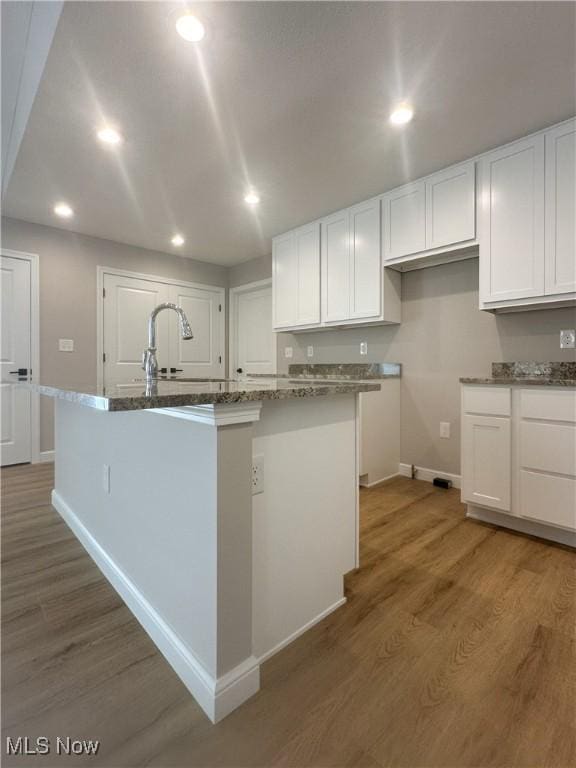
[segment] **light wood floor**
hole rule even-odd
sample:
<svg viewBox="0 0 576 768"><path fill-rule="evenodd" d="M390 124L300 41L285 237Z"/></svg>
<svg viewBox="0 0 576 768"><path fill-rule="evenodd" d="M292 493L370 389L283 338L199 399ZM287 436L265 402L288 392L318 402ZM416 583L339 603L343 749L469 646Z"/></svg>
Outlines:
<svg viewBox="0 0 576 768"><path fill-rule="evenodd" d="M362 568L347 578L348 604L262 666L262 691L220 724L213 727L50 505L52 465L13 467L3 471L3 765L96 765L114 768L129 766L230 766L354 766L358 768L500 766L571 768L576 765L576 687L575 683L576 593L576 554L567 549L466 520L456 491L443 491L403 477L362 493ZM102 745L96 758L50 757L6 758L6 736L98 738Z"/></svg>

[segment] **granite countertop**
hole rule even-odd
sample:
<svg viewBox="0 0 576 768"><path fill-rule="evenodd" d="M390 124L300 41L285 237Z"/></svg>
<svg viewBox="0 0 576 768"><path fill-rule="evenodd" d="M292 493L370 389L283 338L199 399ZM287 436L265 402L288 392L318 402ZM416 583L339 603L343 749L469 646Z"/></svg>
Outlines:
<svg viewBox="0 0 576 768"><path fill-rule="evenodd" d="M298 381L271 377L254 379L158 379L148 386L145 379L121 382L104 386L90 385L53 385L19 380L22 385L29 387L43 395L74 402L101 410L112 411L124 411L197 405L230 404L251 401L293 399L346 394L380 390L380 385L376 382L363 384L344 381L337 382L319 381Z"/></svg>
<svg viewBox="0 0 576 768"><path fill-rule="evenodd" d="M308 364L289 364L289 376L293 378L310 379L366 380L380 380L390 378L400 378L402 366L398 363L310 363Z"/></svg>
<svg viewBox="0 0 576 768"><path fill-rule="evenodd" d="M461 378L460 383L467 384L539 386L576 387L576 362L545 362L541 363L529 361L520 362L492 363L492 377L475 377Z"/></svg>

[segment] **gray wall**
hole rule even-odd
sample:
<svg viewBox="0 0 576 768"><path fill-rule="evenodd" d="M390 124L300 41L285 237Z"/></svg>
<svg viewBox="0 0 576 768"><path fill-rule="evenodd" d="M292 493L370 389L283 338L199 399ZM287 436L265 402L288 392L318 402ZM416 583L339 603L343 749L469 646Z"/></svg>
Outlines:
<svg viewBox="0 0 576 768"><path fill-rule="evenodd" d="M230 288L270 278L272 273L272 260L271 255L266 255L237 265L229 268L229 273L228 284Z"/></svg>
<svg viewBox="0 0 576 768"><path fill-rule="evenodd" d="M559 330L576 326L576 312L572 309L543 310L495 315L478 310L478 259L470 260L407 273L402 276L402 325L385 326L296 334L278 333L278 372L286 371L289 362L376 362L383 361L400 362L403 366L401 423L401 462L456 474L460 474L460 400L459 377L464 376L487 376L493 361L534 360L576 360L574 351L559 349ZM243 266L251 280L263 279L271 274L259 258ZM451 422L451 439L439 439L439 421ZM368 356L359 355L360 340L368 342ZM291 361L284 357L285 346L293 346L293 357ZM314 345L314 357L308 361L305 350L308 345Z"/></svg>
<svg viewBox="0 0 576 768"><path fill-rule="evenodd" d="M90 382L96 380L96 269L97 265L113 267L205 284L227 286L227 268L155 251L146 250L106 240L80 235L60 229L4 218L2 222L2 247L38 254L40 275L40 363L42 379L56 384L70 382ZM50 450L53 446L53 407L50 399L42 397L41 412L41 450ZM75 347L74 353L58 352L58 338L74 338Z"/></svg>

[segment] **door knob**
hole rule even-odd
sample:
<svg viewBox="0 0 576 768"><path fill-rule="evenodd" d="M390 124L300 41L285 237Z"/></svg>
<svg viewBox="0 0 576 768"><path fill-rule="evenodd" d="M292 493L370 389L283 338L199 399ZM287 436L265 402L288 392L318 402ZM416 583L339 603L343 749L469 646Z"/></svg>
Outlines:
<svg viewBox="0 0 576 768"><path fill-rule="evenodd" d="M242 373L243 371L243 369L241 368L237 368L236 371L238 373Z"/></svg>

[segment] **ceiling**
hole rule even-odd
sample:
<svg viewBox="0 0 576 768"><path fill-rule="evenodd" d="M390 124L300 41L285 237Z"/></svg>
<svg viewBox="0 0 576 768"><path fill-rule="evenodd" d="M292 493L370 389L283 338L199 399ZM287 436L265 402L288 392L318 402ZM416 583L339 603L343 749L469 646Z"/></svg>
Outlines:
<svg viewBox="0 0 576 768"><path fill-rule="evenodd" d="M4 201L5 215L161 251L175 252L201 260L230 265L268 253L273 235L576 114L576 3L371 2L238 2L194 3L191 8L206 24L209 33L200 44L185 43L174 31L174 15L183 5L166 2L67 2L64 6ZM387 115L399 99L409 99L416 109L413 122L402 128L390 126ZM126 140L119 147L105 147L95 139L95 130L107 121L119 126ZM75 208L73 220L57 220L51 209L61 199ZM242 200L248 186L258 189L262 203L252 210ZM185 235L186 245L176 250L169 242L175 231Z"/></svg>

